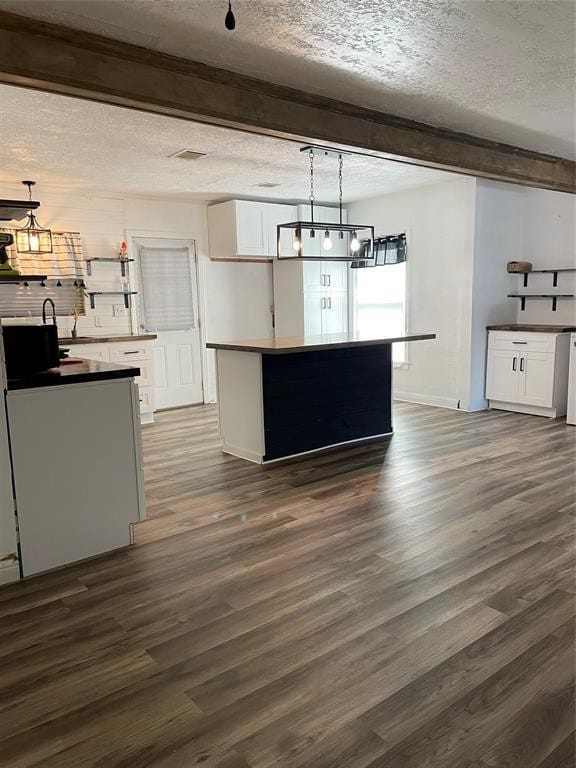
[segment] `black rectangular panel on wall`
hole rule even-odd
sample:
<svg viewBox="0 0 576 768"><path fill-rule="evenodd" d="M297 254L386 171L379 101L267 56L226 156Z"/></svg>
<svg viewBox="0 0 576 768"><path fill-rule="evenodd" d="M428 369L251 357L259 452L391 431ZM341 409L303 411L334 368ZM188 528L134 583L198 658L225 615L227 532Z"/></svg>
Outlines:
<svg viewBox="0 0 576 768"><path fill-rule="evenodd" d="M391 344L377 346L331 349L280 355L262 355L265 446L265 461L292 455L344 442L392 432L391 409Z"/></svg>

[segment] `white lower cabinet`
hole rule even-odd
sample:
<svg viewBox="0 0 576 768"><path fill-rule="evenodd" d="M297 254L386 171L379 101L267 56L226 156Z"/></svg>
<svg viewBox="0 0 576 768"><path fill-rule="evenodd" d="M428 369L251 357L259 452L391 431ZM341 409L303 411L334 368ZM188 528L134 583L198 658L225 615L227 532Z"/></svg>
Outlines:
<svg viewBox="0 0 576 768"><path fill-rule="evenodd" d="M554 418L566 414L567 398L569 344L569 333L533 333L498 331L489 331L486 394L490 407L536 414Z"/></svg>
<svg viewBox="0 0 576 768"><path fill-rule="evenodd" d="M129 341L102 343L75 344L70 346L70 356L102 362L110 362L118 364L132 364L140 369L140 376L136 377L135 381L138 387L141 423L145 424L153 422L153 414L155 409L154 386L154 371L151 341L137 340L133 342ZM65 342L61 345L66 347Z"/></svg>
<svg viewBox="0 0 576 768"><path fill-rule="evenodd" d="M132 525L145 518L142 459L136 388L131 378L11 391L6 393L22 571L25 577L128 545L132 542Z"/></svg>

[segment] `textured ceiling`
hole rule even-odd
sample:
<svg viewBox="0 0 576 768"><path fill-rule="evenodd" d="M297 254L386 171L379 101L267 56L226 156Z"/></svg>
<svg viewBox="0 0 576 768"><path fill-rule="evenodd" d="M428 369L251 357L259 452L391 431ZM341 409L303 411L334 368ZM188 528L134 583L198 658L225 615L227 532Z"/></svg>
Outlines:
<svg viewBox="0 0 576 768"><path fill-rule="evenodd" d="M300 201L308 196L308 159L299 151L300 145L293 142L50 94L0 85L0 198L2 194L1 184L31 178L50 186L70 186L83 191L111 191L127 195L174 196L190 199L215 200L238 196ZM344 198L350 201L453 178L452 174L378 159L345 156ZM337 199L337 163L335 159L317 158L316 193L319 200L334 203ZM187 161L169 156L183 149L190 149L208 154L199 160ZM277 188L264 189L255 185L266 182L279 183Z"/></svg>
<svg viewBox="0 0 576 768"><path fill-rule="evenodd" d="M233 0L238 26L232 34L223 28L227 0L0 0L0 8L60 23L357 104L538 151L575 157L575 59L576 3L572 0L466 0Z"/></svg>

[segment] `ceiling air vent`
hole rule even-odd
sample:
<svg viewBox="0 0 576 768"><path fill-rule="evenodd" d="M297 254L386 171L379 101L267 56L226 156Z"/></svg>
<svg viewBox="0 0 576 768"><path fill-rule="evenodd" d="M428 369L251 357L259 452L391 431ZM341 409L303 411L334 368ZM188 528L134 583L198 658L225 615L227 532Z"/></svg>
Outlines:
<svg viewBox="0 0 576 768"><path fill-rule="evenodd" d="M197 152L192 150L187 149L183 149L169 156L172 158L176 157L188 161L197 160L201 158L206 156L206 153Z"/></svg>

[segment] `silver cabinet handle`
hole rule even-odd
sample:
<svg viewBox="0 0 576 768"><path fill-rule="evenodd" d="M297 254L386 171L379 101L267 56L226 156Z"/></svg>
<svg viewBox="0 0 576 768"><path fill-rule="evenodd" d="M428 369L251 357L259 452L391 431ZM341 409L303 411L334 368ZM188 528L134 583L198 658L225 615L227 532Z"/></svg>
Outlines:
<svg viewBox="0 0 576 768"><path fill-rule="evenodd" d="M321 286L325 286L326 284L326 278L325 274L321 274Z"/></svg>
<svg viewBox="0 0 576 768"><path fill-rule="evenodd" d="M512 343L516 345L525 345L529 342L523 341L513 341Z"/></svg>
<svg viewBox="0 0 576 768"><path fill-rule="evenodd" d="M331 276L329 273L327 276L327 284L329 288L331 285Z"/></svg>
<svg viewBox="0 0 576 768"><path fill-rule="evenodd" d="M324 309L326 308L326 300L327 299L323 298L321 300L321 308Z"/></svg>
<svg viewBox="0 0 576 768"><path fill-rule="evenodd" d="M139 350L134 350L132 351L124 351L123 354L126 355L138 354L141 351Z"/></svg>
<svg viewBox="0 0 576 768"><path fill-rule="evenodd" d="M331 301L331 297L328 297L328 309L331 309L332 307Z"/></svg>
<svg viewBox="0 0 576 768"><path fill-rule="evenodd" d="M520 360L520 372L524 372L524 366L525 358L521 357Z"/></svg>
<svg viewBox="0 0 576 768"><path fill-rule="evenodd" d="M512 361L512 370L516 372L517 360L516 356L515 356Z"/></svg>

